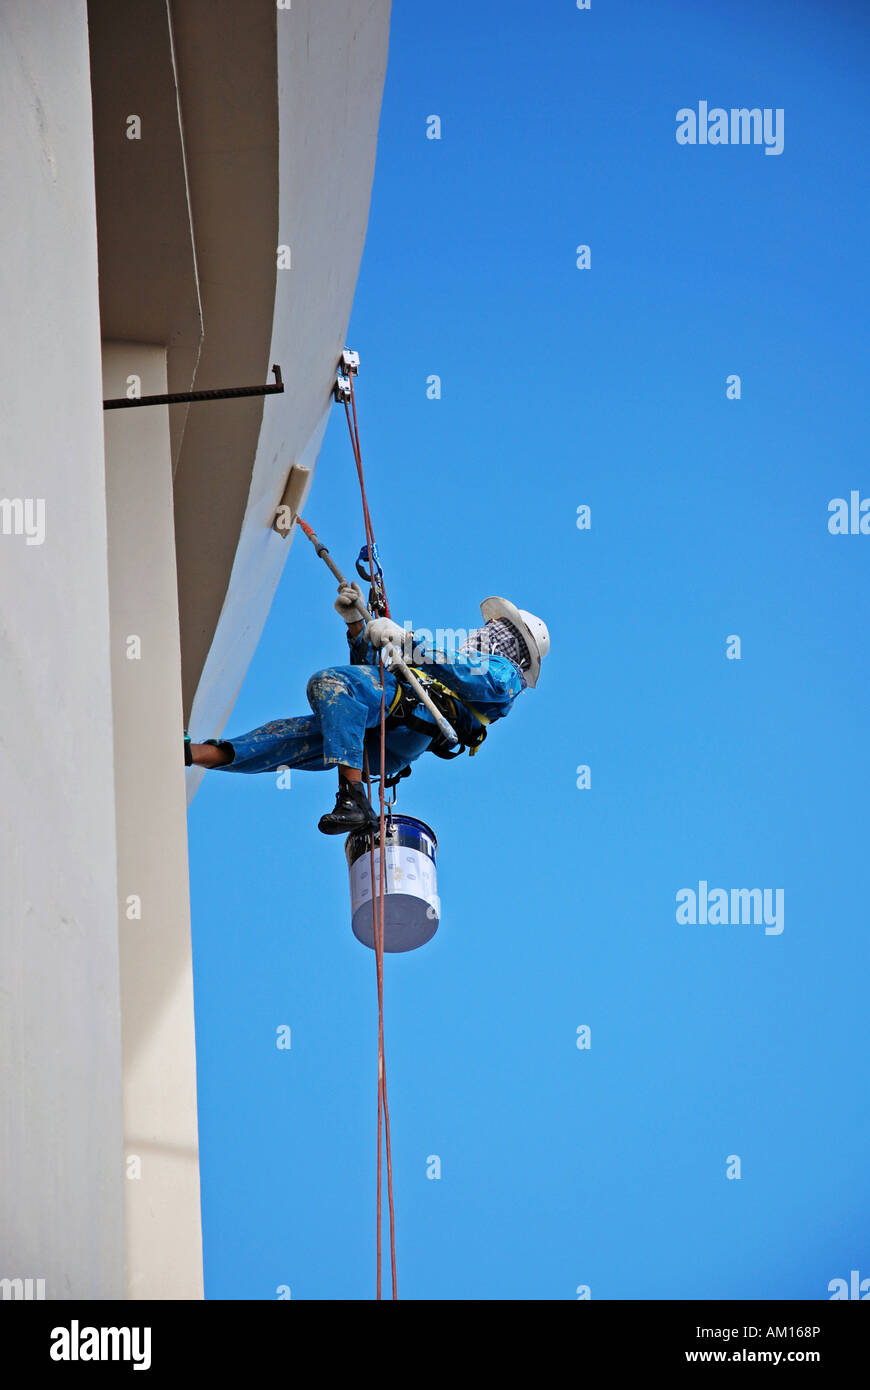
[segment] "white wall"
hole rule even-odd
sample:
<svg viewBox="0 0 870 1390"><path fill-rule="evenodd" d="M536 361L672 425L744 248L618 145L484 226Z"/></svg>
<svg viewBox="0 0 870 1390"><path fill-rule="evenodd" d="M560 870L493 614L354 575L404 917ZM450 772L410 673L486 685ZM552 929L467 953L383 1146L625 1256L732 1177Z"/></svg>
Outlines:
<svg viewBox="0 0 870 1390"><path fill-rule="evenodd" d="M42 500L45 508L44 540L29 546L22 535L0 534L0 1278L45 1278L47 1299L123 1297L124 1268L118 935L107 568L96 244L85 0L3 0L0 10L0 372L0 498Z"/></svg>
<svg viewBox="0 0 870 1390"><path fill-rule="evenodd" d="M126 1206L128 1297L139 1299L201 1299L202 1275L193 996L189 904L179 629L168 407L145 406L106 412L105 427L116 783L123 1062L124 1141L127 1159ZM105 397L125 397L129 377L137 376L141 396L166 392L166 350L160 347L107 343L103 355Z"/></svg>
<svg viewBox="0 0 870 1390"><path fill-rule="evenodd" d="M201 1297L201 1279L192 993L186 874L178 639L166 411L143 409L105 415L110 481L106 491L86 0L0 0L0 382L0 504L0 629L0 1279L44 1280L46 1298ZM289 393L267 404L233 579L198 698L197 728L221 729L260 633L288 548L269 528L291 462L314 462L328 409L333 368L344 338L365 231L387 40L389 0L374 0L360 16L357 0L296 1L277 14L281 148L279 236L293 247L294 269L279 281L270 358L283 365ZM143 375L143 391L162 389L164 352L127 345L106 348L107 391L121 395L129 367ZM44 511L45 535L3 534L27 501ZM143 661L126 662L126 635L143 637ZM131 893L142 898L142 918L130 920L121 907ZM125 1153L142 1161L142 1177L125 1180ZM125 1269L125 1222L130 1242L129 1281Z"/></svg>

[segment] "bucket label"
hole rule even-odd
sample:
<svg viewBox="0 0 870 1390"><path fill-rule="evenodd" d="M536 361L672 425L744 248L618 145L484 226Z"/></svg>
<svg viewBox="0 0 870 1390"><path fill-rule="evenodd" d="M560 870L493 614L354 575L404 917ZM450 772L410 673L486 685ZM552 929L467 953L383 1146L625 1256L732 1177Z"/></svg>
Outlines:
<svg viewBox="0 0 870 1390"><path fill-rule="evenodd" d="M402 894L421 899L437 909L437 882L435 865L429 857L407 846L387 846L384 864L384 885L386 894ZM371 900L372 893L371 870L371 854L367 853L357 858L351 869L351 886L352 910L354 914L360 906ZM379 883L380 867L380 852L377 848L374 852L375 883Z"/></svg>

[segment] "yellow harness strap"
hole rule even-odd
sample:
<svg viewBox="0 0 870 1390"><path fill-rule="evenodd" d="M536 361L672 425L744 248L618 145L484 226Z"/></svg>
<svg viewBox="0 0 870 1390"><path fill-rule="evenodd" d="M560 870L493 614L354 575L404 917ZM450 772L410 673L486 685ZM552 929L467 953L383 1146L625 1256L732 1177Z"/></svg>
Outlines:
<svg viewBox="0 0 870 1390"><path fill-rule="evenodd" d="M414 673L424 686L436 688L451 700L462 704L485 729L491 721L474 707L441 681L416 667L409 667ZM475 747L469 748L469 756L474 756L480 744L479 742Z"/></svg>

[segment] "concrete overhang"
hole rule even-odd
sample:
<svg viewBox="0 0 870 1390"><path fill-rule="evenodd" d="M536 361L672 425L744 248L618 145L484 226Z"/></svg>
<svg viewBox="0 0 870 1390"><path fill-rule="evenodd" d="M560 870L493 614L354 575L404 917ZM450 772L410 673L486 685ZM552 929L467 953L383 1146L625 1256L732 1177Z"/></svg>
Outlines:
<svg viewBox="0 0 870 1390"><path fill-rule="evenodd" d="M264 624L291 543L270 529L292 463L314 467L329 410L335 367L344 342L365 237L388 41L390 0L293 0L290 9L264 0L89 0L102 326L104 339L162 344L168 348L169 391L267 383L273 362L284 370L285 395L171 407L184 714L195 732L218 733L225 724ZM128 139L130 115L141 120L141 139ZM289 247L290 269L278 269L278 246Z"/></svg>

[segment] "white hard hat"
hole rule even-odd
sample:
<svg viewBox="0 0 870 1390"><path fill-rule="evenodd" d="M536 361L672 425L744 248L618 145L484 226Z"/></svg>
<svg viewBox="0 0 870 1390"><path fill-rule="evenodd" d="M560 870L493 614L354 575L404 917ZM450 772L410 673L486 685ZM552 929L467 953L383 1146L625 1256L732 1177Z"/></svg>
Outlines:
<svg viewBox="0 0 870 1390"><path fill-rule="evenodd" d="M524 674L528 685L534 687L537 683L542 659L546 656L550 649L550 639L548 629L543 621L526 610L520 610L508 600L501 597L489 597L479 605L485 622L494 619L503 619L509 621L523 637L529 653L530 667Z"/></svg>

